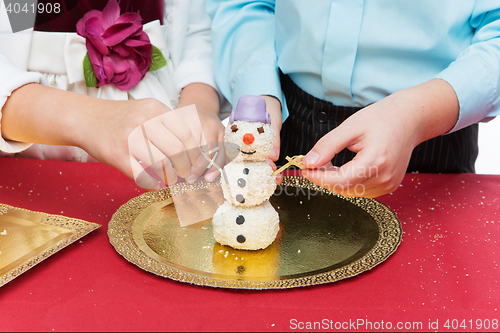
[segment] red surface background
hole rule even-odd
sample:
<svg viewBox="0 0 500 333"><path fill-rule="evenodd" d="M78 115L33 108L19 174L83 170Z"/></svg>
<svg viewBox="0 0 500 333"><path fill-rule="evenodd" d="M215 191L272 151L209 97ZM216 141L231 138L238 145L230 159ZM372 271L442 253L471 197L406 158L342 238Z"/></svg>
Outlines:
<svg viewBox="0 0 500 333"><path fill-rule="evenodd" d="M403 242L395 253L382 264L355 277L328 284L284 290L268 290L260 291L217 289L173 281L144 271L124 259L112 247L107 236L107 225L113 213L123 204L144 191L116 170L101 164L48 161L8 158L0 158L0 202L31 210L63 215L101 224L100 228L52 256L0 289L0 331L162 331L175 330L260 331L307 330L307 323L319 322L324 325L315 328L335 330L341 328L360 331L373 330L381 331L391 325L390 331L398 331L398 324L413 326L409 331L434 331L436 321L438 331L485 331L476 329L477 320L490 320L490 331L500 331L491 326L491 320L500 320L500 298L498 294L500 217L500 176L462 174L446 175L424 174L407 174L400 188L395 193L378 198L397 214L403 225ZM465 322L467 329L460 327L447 329L444 325L449 318L449 325Z"/></svg>

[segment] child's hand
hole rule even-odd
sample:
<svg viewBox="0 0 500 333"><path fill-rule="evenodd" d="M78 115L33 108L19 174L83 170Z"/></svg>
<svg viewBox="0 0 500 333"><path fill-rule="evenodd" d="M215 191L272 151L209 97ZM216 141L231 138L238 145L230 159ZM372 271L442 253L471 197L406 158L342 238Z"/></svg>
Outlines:
<svg viewBox="0 0 500 333"><path fill-rule="evenodd" d="M2 134L4 138L14 141L56 145L68 145L80 147L89 153L93 158L116 168L144 188L153 189L159 188L159 179L171 184L177 180L177 175L188 178L192 173L192 166L205 170L208 163L197 147L204 144L202 133L206 128L212 129L215 121L210 122L196 112L194 107L173 111L156 99L146 99L126 101L115 101L99 99L36 84L28 84L14 91L2 109ZM211 104L206 98L199 104L210 108L214 114L218 113L218 95L210 86L215 101ZM210 133L223 133L222 124L219 129ZM143 170L148 168L152 175Z"/></svg>
<svg viewBox="0 0 500 333"><path fill-rule="evenodd" d="M302 175L315 183L345 196L353 196L376 197L396 190L404 177L413 148L418 144L435 136L448 132L454 125L458 117L458 101L452 87L444 81L435 79L421 85L398 92L357 112L336 128L319 140L303 161L306 166L316 170L303 170ZM339 168L328 165L333 156L345 148L357 153L354 159Z"/></svg>
<svg viewBox="0 0 500 333"><path fill-rule="evenodd" d="M198 129L200 136L205 140L199 144L207 148L205 153L218 148L217 154L211 152L210 159L216 155L214 162L219 168L223 168L226 163L226 155L224 151L224 126L218 117L219 113L219 100L218 93L211 87L205 84L199 83L194 83L185 87L181 93L178 109L182 108L189 105L195 104L201 124L202 128ZM207 170L209 163L205 158L199 167L193 166L191 170L191 175L187 177L187 182L193 182L203 174L206 181L212 182L220 173L217 167L212 166Z"/></svg>
<svg viewBox="0 0 500 333"><path fill-rule="evenodd" d="M201 140L201 128L200 121L196 122L197 114L194 107L182 113L171 110L163 104L153 99L144 99L129 101L106 101L106 109L98 108L87 113L88 117L84 118L81 125L81 133L77 135L77 143L97 160L115 167L137 183L141 188L156 189L160 186L158 179L162 179L167 185L177 182L177 175L184 178L189 177L192 166L200 166L204 160L198 148ZM151 174L144 171L145 167L150 169Z"/></svg>
<svg viewBox="0 0 500 333"><path fill-rule="evenodd" d="M354 114L338 127L320 139L311 151L307 155L303 162L309 167L324 166L314 170L303 170L302 175L317 184L345 196L356 196L373 197L394 191L403 179L415 142L414 137L403 119L392 116L388 118L389 110L376 103ZM346 147L357 154L353 160L338 168L331 166L331 158ZM387 119L393 119L389 123Z"/></svg>
<svg viewBox="0 0 500 333"><path fill-rule="evenodd" d="M199 83L187 85L182 91L178 107L174 112L158 101L150 99L146 100L126 101L117 114L111 110L107 112L111 122L117 124L115 128L121 133L114 133L114 137L127 134L131 137L126 141L121 137L122 142L116 151L121 153L121 157L109 150L104 153L97 152L95 156L89 151L92 156L117 168L136 181L140 187L154 189L159 187L158 177L167 184L174 184L177 180L177 175L192 183L204 173L207 181L213 181L218 174L218 170L213 167L207 171L209 162L202 154L199 147L207 147L213 149L212 144L224 142L224 127L218 118L219 105L217 92L210 86ZM215 163L223 168L225 155L223 150L218 153ZM125 157L127 153L123 144L128 142L130 151L128 165ZM144 167L148 167L151 173L144 172ZM137 161L143 161L142 167ZM130 117L124 117L125 112ZM145 120L142 124L139 119ZM132 177L129 169L132 168ZM113 160L107 156L113 156ZM216 154L212 153L211 158ZM101 126L100 131L104 130ZM137 126L131 129L133 125Z"/></svg>

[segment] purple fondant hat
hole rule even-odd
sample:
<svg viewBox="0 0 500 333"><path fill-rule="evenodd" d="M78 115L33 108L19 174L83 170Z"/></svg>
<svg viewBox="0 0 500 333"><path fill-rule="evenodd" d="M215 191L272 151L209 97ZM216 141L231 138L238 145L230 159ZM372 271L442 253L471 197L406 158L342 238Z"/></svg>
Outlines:
<svg viewBox="0 0 500 333"><path fill-rule="evenodd" d="M250 95L244 95L239 98L237 105L235 110L230 114L229 123L233 123L233 122L238 120L243 121L254 122L271 123L271 119L269 114L266 110L266 105L265 101L262 97Z"/></svg>

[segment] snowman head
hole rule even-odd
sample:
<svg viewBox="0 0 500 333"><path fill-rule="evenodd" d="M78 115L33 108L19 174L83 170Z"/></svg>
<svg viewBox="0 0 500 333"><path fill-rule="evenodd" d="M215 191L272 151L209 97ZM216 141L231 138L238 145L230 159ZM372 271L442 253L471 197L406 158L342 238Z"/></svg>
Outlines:
<svg viewBox="0 0 500 333"><path fill-rule="evenodd" d="M239 99L236 109L231 113L228 126L226 127L225 138L227 142L237 145L238 149L235 160L263 160L270 155L274 142L274 131L271 126L271 120L269 114L266 110L265 100L262 97L246 95Z"/></svg>

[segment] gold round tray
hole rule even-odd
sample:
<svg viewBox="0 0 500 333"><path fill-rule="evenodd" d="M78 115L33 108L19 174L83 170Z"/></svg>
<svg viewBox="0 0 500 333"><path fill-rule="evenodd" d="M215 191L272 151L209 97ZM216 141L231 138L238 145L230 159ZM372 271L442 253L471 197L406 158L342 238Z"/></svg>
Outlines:
<svg viewBox="0 0 500 333"><path fill-rule="evenodd" d="M211 219L182 227L174 206L173 197L203 189L216 189L220 185L199 181L191 185L185 183L155 192L149 192L132 199L121 207L113 216L109 224L108 234L112 244L121 255L144 270L179 281L208 286L232 288L257 289L287 288L332 282L356 275L372 268L387 259L397 248L401 241L402 230L401 224L394 213L386 206L374 199L341 197L300 177L285 177L270 200L280 217L280 231L274 243L265 249L256 251L238 250L215 243L212 234Z"/></svg>

